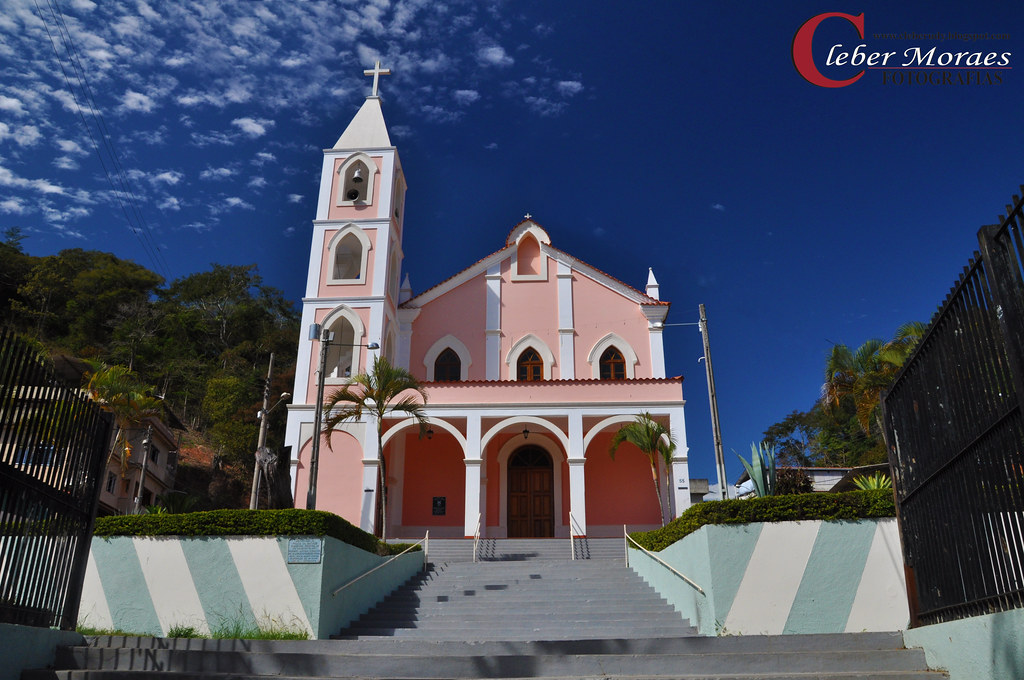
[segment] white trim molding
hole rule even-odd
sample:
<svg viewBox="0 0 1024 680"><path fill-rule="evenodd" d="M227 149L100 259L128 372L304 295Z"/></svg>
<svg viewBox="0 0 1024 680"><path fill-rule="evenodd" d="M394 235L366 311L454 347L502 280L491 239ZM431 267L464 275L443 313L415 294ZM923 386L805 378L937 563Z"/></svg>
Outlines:
<svg viewBox="0 0 1024 680"><path fill-rule="evenodd" d="M537 351L543 362L543 380L552 380L552 367L555 362L553 354L544 341L535 335L531 333L519 339L511 348L506 356L505 363L508 370L508 379L514 381L518 379L518 371L513 367L517 366L519 355L530 346Z"/></svg>
<svg viewBox="0 0 1024 680"><path fill-rule="evenodd" d="M596 342L588 355L587 361L590 365L592 370L592 376L595 380L600 378L600 359L603 353L610 347L615 347L621 352L625 361L626 379L635 379L635 366L638 362L637 356L630 343L612 331Z"/></svg>
<svg viewBox="0 0 1024 680"><path fill-rule="evenodd" d="M338 179L336 199L336 206L372 205L373 200L374 181L378 172L377 165L369 155L361 152L356 152L347 157L339 166L337 171ZM365 184L365 194L360 198L353 200L347 199L345 193L349 169L357 163L361 163L367 168L367 175L362 183Z"/></svg>
<svg viewBox="0 0 1024 680"><path fill-rule="evenodd" d="M348 224L338 230L328 244L328 269L325 283L329 285L334 284L348 285L365 283L369 252L372 247L371 241L361 228L353 224ZM361 252L358 277L353 278L335 278L336 258L336 249L342 240L352 234L361 244Z"/></svg>
<svg viewBox="0 0 1024 680"><path fill-rule="evenodd" d="M450 348L459 356L461 364L460 371L460 380L464 381L468 379L468 371L472 361L468 348L455 336L448 334L435 342L426 353L424 357L424 363L426 370L426 381L435 381L435 364L438 357L446 348Z"/></svg>

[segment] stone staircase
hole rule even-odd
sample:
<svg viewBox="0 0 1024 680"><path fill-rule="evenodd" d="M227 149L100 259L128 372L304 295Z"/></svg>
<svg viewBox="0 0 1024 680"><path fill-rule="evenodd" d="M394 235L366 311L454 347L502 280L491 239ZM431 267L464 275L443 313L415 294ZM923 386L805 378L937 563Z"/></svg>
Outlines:
<svg viewBox="0 0 1024 680"><path fill-rule="evenodd" d="M946 675L928 671L921 650L905 650L900 633L702 638L610 549L613 543L621 550L621 541L588 541L588 559L568 560L568 540L549 541L497 540L482 544L484 561L472 563L472 541L430 541L431 568L391 594L333 640L305 641L200 640L103 636L90 639L89 646L59 649L57 670L25 671L22 680L183 680L275 677L281 680L324 678L546 678L550 679L595 678L706 680L935 680Z"/></svg>
<svg viewBox="0 0 1024 680"><path fill-rule="evenodd" d="M622 538L575 538L570 546L569 538L559 539L503 539L481 538L477 550L477 560L484 561L570 560L575 552L575 560L617 560L624 563L624 546ZM430 561L435 564L458 562L471 562L473 558L473 541L469 539L430 539L428 551Z"/></svg>

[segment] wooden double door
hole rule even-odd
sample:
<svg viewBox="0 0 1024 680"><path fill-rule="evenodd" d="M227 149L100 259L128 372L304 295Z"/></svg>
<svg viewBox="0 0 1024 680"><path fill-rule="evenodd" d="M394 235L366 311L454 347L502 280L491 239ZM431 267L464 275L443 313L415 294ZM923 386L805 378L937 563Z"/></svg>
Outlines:
<svg viewBox="0 0 1024 680"><path fill-rule="evenodd" d="M508 538L533 537L554 537L554 511L553 466L551 456L543 449L536 446L524 446L516 451L508 460Z"/></svg>

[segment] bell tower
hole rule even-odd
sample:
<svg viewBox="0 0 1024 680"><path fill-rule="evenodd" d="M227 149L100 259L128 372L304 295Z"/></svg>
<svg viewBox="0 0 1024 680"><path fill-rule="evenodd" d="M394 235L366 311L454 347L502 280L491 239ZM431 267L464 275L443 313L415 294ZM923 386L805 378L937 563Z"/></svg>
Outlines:
<svg viewBox="0 0 1024 680"><path fill-rule="evenodd" d="M398 355L399 336L396 312L399 299L400 270L403 257L401 245L406 186L397 150L392 144L382 112L379 90L380 76L391 74L378 63L363 74L373 77L372 90L333 146L324 150L316 212L313 225L307 277L302 307L302 333L299 341L294 394L289 410L286 444L292 446L292 481L297 507L304 507L309 476L299 472L307 466L313 436L321 349L319 340L325 330L333 334L325 355L323 378L327 393L369 367L378 352L393 362ZM320 481L317 508L331 510L364 527L368 519L331 507ZM376 438L364 442L363 459L376 458ZM310 331L316 323L321 332Z"/></svg>

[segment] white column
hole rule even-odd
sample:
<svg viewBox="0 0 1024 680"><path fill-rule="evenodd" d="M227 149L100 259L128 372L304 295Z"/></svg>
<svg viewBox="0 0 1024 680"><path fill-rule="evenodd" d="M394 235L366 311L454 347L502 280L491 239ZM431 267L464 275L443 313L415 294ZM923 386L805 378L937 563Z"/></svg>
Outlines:
<svg viewBox="0 0 1024 680"><path fill-rule="evenodd" d="M566 263L557 262L558 319L559 349L559 378L564 379L575 379L574 341L575 337L574 325L572 286L572 270Z"/></svg>
<svg viewBox="0 0 1024 680"><path fill-rule="evenodd" d="M374 532L376 515L375 510L379 470L379 453L376 435L376 424L372 416L367 414L363 437L363 462L362 498L360 527L363 531Z"/></svg>
<svg viewBox="0 0 1024 680"><path fill-rule="evenodd" d="M670 413L670 428L676 442L676 448L672 461L670 481L672 485L672 516L676 517L690 507L691 503L690 477L688 467L688 448L686 440L684 416L682 405Z"/></svg>
<svg viewBox="0 0 1024 680"><path fill-rule="evenodd" d="M586 499L584 466L585 460L583 446L583 429L582 412L577 411L569 413L569 449L567 457L567 462L569 467L570 509L574 523L569 529L571 535L586 535Z"/></svg>
<svg viewBox="0 0 1024 680"><path fill-rule="evenodd" d="M501 343L501 283L500 262L489 268L485 276L486 284L486 327L485 332L486 340L485 375L487 380L499 380L500 376L501 359L500 355Z"/></svg>
<svg viewBox="0 0 1024 680"><path fill-rule="evenodd" d="M481 420L479 414L471 414L467 419L467 449L465 453L466 476L465 483L465 499L464 536L469 537L474 535L478 518L481 518L481 532L483 532L482 503L481 489L482 485L482 459L480 446L481 430Z"/></svg>
<svg viewBox="0 0 1024 680"><path fill-rule="evenodd" d="M375 459L371 460L363 459L362 498L360 520L360 528L370 533L374 532L376 495L379 461Z"/></svg>
<svg viewBox="0 0 1024 680"><path fill-rule="evenodd" d="M649 331L652 371L652 378L662 378L666 377L666 372L664 356L663 337L663 328L660 322L658 323L649 325Z"/></svg>
<svg viewBox="0 0 1024 680"><path fill-rule="evenodd" d="M480 505L481 473L482 459L466 459L465 500L465 516L464 535L467 539L475 535L478 518L482 520L479 509Z"/></svg>

